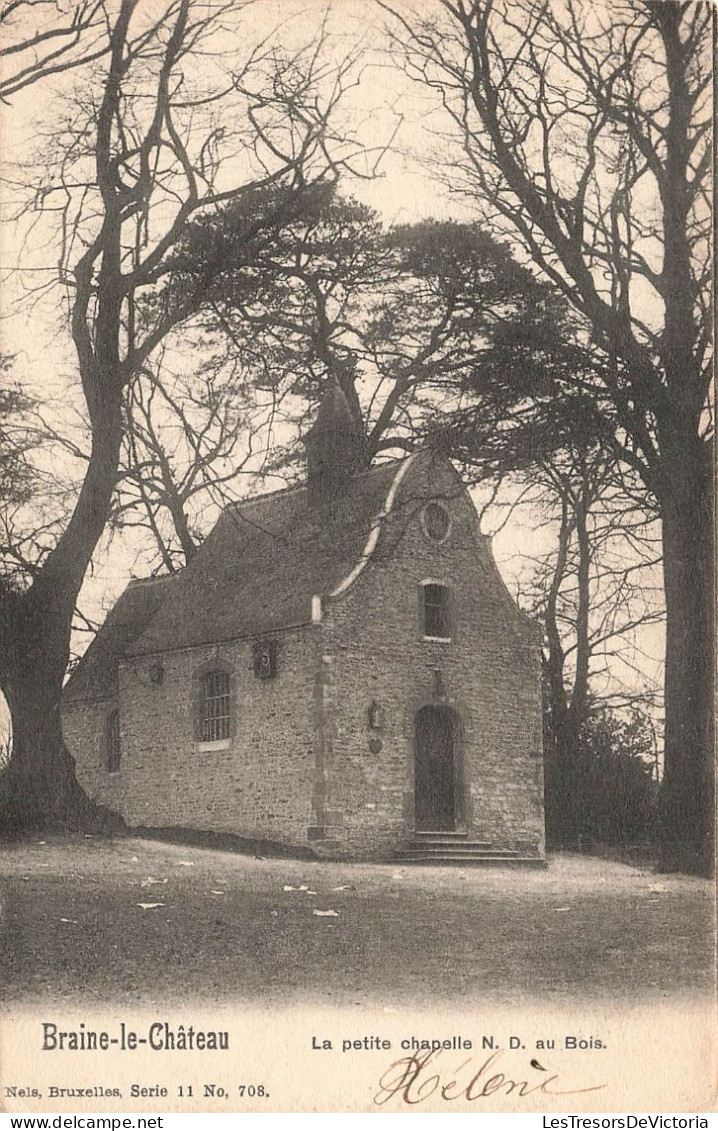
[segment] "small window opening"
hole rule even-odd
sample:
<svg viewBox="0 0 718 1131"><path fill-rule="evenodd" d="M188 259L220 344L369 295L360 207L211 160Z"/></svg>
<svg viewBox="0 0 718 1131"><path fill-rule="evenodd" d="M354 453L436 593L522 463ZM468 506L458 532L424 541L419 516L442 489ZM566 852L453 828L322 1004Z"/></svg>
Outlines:
<svg viewBox="0 0 718 1131"><path fill-rule="evenodd" d="M119 710L115 709L110 714L108 718L106 742L106 767L108 773L118 773L120 769L121 753L120 724L120 717Z"/></svg>
<svg viewBox="0 0 718 1131"><path fill-rule="evenodd" d="M223 671L213 671L204 675L202 683L201 723L201 741L211 742L230 738L230 678L228 673Z"/></svg>
<svg viewBox="0 0 718 1131"><path fill-rule="evenodd" d="M449 639L451 635L449 608L449 588L443 585L432 583L428 583L423 586L424 610L424 636L431 637Z"/></svg>
<svg viewBox="0 0 718 1131"><path fill-rule="evenodd" d="M446 540L450 531L451 522L448 510L441 503L431 502L424 509L422 516L422 523L426 536L433 541L440 543Z"/></svg>

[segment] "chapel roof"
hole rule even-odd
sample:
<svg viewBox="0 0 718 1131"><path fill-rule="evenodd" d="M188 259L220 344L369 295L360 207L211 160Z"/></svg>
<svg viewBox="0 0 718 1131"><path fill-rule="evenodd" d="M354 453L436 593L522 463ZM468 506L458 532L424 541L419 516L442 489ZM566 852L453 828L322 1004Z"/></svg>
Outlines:
<svg viewBox="0 0 718 1131"><path fill-rule="evenodd" d="M226 508L190 563L180 573L147 582L130 582L65 687L65 699L105 698L116 694L118 663L124 658L259 635L309 623L313 595L326 596L345 580L361 559L374 524L405 460L384 463L354 476L339 497L320 507L310 505L306 484L243 500Z"/></svg>
<svg viewBox="0 0 718 1131"><path fill-rule="evenodd" d="M131 644L142 632L157 610L175 580L176 574L162 577L131 582L123 592L107 616L102 626L73 672L63 692L64 700L95 698L112 698L118 694L118 662Z"/></svg>

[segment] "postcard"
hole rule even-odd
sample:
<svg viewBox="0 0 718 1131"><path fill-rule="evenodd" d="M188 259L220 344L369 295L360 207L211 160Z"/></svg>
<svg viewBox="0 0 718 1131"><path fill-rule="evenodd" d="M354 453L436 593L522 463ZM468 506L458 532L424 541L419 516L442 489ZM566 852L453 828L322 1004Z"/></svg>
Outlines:
<svg viewBox="0 0 718 1131"><path fill-rule="evenodd" d="M157 1116L161 1113L536 1113L569 1128L572 1114L631 1112L635 1127L706 1127L716 1099L713 693L714 603L711 191L713 9L708 5L452 0L280 4L272 0L95 0L47 5L21 0L0 11L2 182L0 705L0 1109L13 1114Z"/></svg>

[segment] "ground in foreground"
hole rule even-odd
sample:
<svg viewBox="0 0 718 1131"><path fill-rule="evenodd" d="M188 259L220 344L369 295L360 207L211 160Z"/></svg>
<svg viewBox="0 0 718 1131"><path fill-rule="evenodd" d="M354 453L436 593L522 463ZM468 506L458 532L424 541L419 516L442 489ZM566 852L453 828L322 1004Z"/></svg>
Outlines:
<svg viewBox="0 0 718 1131"><path fill-rule="evenodd" d="M333 863L254 857L138 839L67 838L29 841L0 849L1 894L0 976L5 1004L56 1001L141 1005L176 1004L192 1000L370 1006L396 1004L516 1004L533 998L563 1006L579 1000L642 1002L711 993L713 900L710 882L682 876L659 876L646 869L588 857L555 855L545 871Z"/></svg>

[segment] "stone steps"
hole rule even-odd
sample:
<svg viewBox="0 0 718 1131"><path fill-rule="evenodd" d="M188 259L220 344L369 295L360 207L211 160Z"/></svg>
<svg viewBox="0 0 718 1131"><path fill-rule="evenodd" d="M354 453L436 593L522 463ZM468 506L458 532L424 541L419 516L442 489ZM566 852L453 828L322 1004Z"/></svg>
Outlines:
<svg viewBox="0 0 718 1131"><path fill-rule="evenodd" d="M542 868L546 867L546 861L540 858L523 856L496 856L488 854L456 854L448 855L440 854L432 855L421 852L413 853L406 851L396 853L394 859L396 863L451 866L490 866L513 867L517 866L526 867Z"/></svg>
<svg viewBox="0 0 718 1131"><path fill-rule="evenodd" d="M545 867L545 861L536 857L523 855L517 850L499 847L489 842L469 839L467 832L416 832L409 842L395 853L395 859L404 863L473 865L499 865Z"/></svg>

